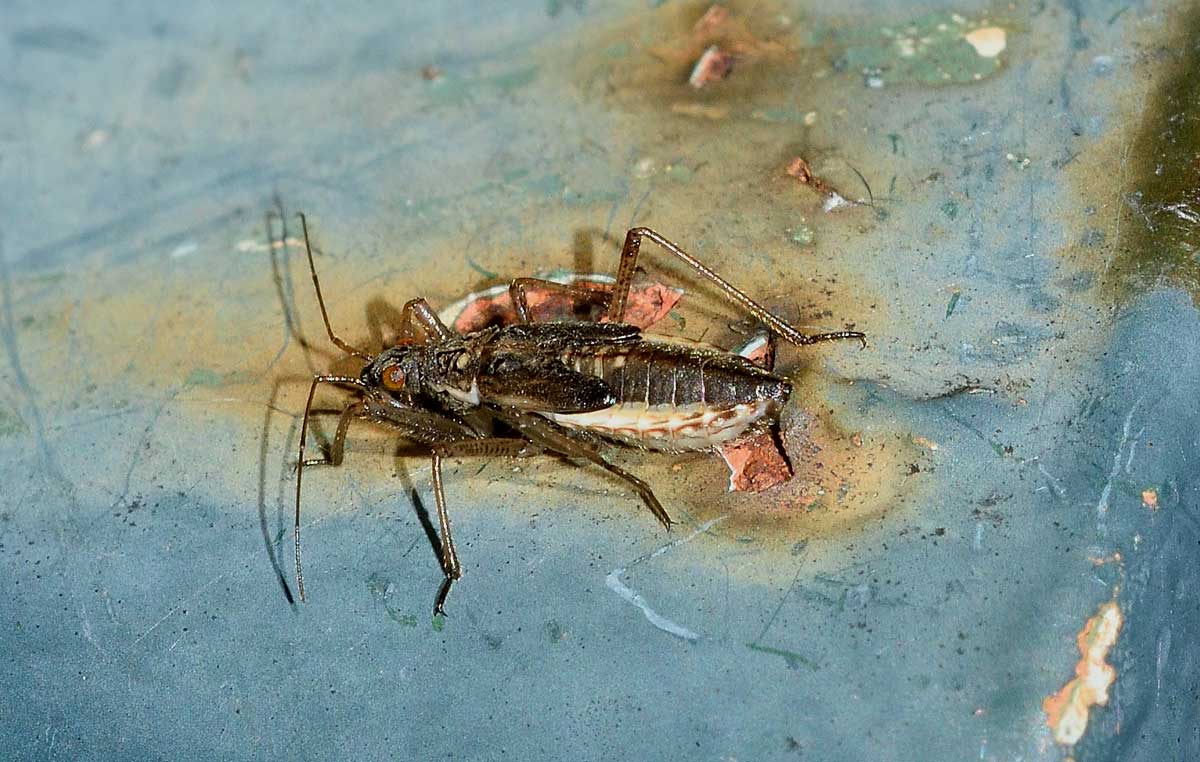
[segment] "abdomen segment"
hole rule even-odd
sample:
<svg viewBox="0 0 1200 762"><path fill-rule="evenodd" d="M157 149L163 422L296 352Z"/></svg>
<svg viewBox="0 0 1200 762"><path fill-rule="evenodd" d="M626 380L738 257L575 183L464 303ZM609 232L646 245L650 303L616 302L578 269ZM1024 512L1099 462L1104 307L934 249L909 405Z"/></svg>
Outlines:
<svg viewBox="0 0 1200 762"><path fill-rule="evenodd" d="M775 420L791 389L787 380L766 371L742 357L713 349L670 343L642 341L631 346L607 347L567 354L561 359L576 370L603 378L618 399L616 404L602 410L578 414L544 414L551 420L568 427L586 430L626 444L658 450L683 451L708 449L750 433Z"/></svg>

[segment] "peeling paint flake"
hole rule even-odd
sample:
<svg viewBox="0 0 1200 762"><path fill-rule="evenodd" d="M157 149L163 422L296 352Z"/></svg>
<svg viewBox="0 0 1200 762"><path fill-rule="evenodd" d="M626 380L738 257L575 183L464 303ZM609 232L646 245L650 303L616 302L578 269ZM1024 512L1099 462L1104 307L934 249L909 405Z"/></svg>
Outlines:
<svg viewBox="0 0 1200 762"><path fill-rule="evenodd" d="M771 432L764 432L754 437L740 440L723 445L718 451L730 470L729 491L739 491L760 492L787 481L792 477L791 468L777 444Z"/></svg>
<svg viewBox="0 0 1200 762"><path fill-rule="evenodd" d="M581 310L602 308L615 282L611 276L595 274L552 273L543 278L544 283L531 285L525 289L526 303L532 316L539 322L576 318ZM519 317L513 304L508 284L502 284L469 295L438 313L441 319L460 333L476 331L492 325L509 325L519 322ZM682 297L683 291L655 281L635 279L626 307L624 322L645 329L661 321L672 310ZM549 284L567 286L566 290L553 288ZM587 295L595 293L595 300L589 300Z"/></svg>
<svg viewBox="0 0 1200 762"><path fill-rule="evenodd" d="M990 26L971 31L964 35L964 39L973 47L978 55L985 58L994 58L1006 49L1006 30L1000 27Z"/></svg>
<svg viewBox="0 0 1200 762"><path fill-rule="evenodd" d="M841 40L846 46L841 62L844 68L862 73L866 85L872 89L891 84L913 83L931 85L977 82L996 73L1002 66L1001 54L1007 49L1007 29L985 19L971 20L959 15L942 12L922 16L904 24L860 28L844 33Z"/></svg>
<svg viewBox="0 0 1200 762"><path fill-rule="evenodd" d="M1123 616L1115 599L1102 605L1095 616L1090 618L1078 635L1077 642L1081 657L1075 669L1075 677L1056 693L1043 701L1043 709L1055 741L1063 745L1073 745L1081 739L1087 727L1090 707L1107 705L1109 688L1116 679L1116 669L1105 661L1116 641L1123 622Z"/></svg>

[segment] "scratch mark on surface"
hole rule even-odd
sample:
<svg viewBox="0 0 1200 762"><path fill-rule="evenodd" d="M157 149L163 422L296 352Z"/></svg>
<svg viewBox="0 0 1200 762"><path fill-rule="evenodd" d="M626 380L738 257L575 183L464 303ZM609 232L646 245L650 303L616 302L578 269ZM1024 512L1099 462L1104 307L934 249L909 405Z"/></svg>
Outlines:
<svg viewBox="0 0 1200 762"><path fill-rule="evenodd" d="M132 476L136 468L141 461L142 455L148 445L160 418L166 407L180 390L179 388L174 388L164 397L151 416L150 420L145 427L141 437L134 447L126 470L120 495L113 503L112 508L125 507L128 503L132 480Z"/></svg>
<svg viewBox="0 0 1200 762"><path fill-rule="evenodd" d="M83 637L103 656L107 654L94 637L92 629L91 623L88 617L85 605L80 603L80 617L82 628Z"/></svg>
<svg viewBox="0 0 1200 762"><path fill-rule="evenodd" d="M152 625L134 640L130 645L133 647L137 645L154 631L168 619L190 602L191 599L197 597L216 584L227 575L223 572L215 577L197 591L195 595L190 598L183 599L178 602Z"/></svg>
<svg viewBox="0 0 1200 762"><path fill-rule="evenodd" d="M637 223L636 221L644 203L651 193L652 189L648 187L636 204L632 214L631 215L629 225L631 227L635 227Z"/></svg>
<svg viewBox="0 0 1200 762"><path fill-rule="evenodd" d="M199 245L194 241L187 241L175 247L169 254L170 258L175 259L180 259L188 256L194 253L199 249Z"/></svg>
<svg viewBox="0 0 1200 762"><path fill-rule="evenodd" d="M2 323L0 321L0 332L9 363L13 370L17 387L26 399L32 424L32 428L44 466L56 480L66 486L71 486L59 465L46 436L46 429L36 395L21 362L19 345L16 336L11 279L9 268L4 252L3 240L0 238L0 297L3 303Z"/></svg>
<svg viewBox="0 0 1200 762"><path fill-rule="evenodd" d="M801 564L797 569L796 573L775 608L759 635L755 638L754 643L758 643L762 641L778 616L784 604L796 586L803 567Z"/></svg>
<svg viewBox="0 0 1200 762"><path fill-rule="evenodd" d="M616 568L605 577L606 586L623 599L640 609L648 621L655 627L679 638L693 642L698 641L700 637L697 633L670 620L654 611L642 596L622 582L620 578L630 567L651 560L684 543L689 542L729 516L726 514L713 519L701 525L690 534L666 544L652 552L636 559L623 566Z"/></svg>
<svg viewBox="0 0 1200 762"><path fill-rule="evenodd" d="M1124 470L1127 475L1131 473L1132 466L1136 452L1142 436L1145 434L1146 427L1142 426L1134 437L1130 445L1129 450L1128 458L1125 464Z"/></svg>
<svg viewBox="0 0 1200 762"><path fill-rule="evenodd" d="M1162 689L1162 681L1164 670L1170 649L1171 639L1171 630L1168 626L1159 638L1156 645L1156 685L1155 698L1158 702Z"/></svg>
<svg viewBox="0 0 1200 762"><path fill-rule="evenodd" d="M234 250L239 253L261 253L284 249L291 246L300 247L304 247L304 240L293 237L287 236L282 238L270 241L270 243L263 243L254 239L247 239L237 242L234 246Z"/></svg>
<svg viewBox="0 0 1200 762"><path fill-rule="evenodd" d="M1114 233L1113 240L1113 249L1105 263L1102 276L1107 277L1113 259L1118 255L1120 248L1120 240L1122 220L1125 203L1124 198L1124 190L1127 171L1128 159L1132 143L1126 139L1121 151L1120 168L1119 176L1116 185ZM1140 117L1143 110L1144 104L1140 102L1137 111Z"/></svg>
<svg viewBox="0 0 1200 762"><path fill-rule="evenodd" d="M1065 497L1067 491L1062 486L1058 479L1048 472L1043 465L1039 462L1038 467L1039 472L1046 478L1048 484L1055 493L1060 499Z"/></svg>
<svg viewBox="0 0 1200 762"><path fill-rule="evenodd" d="M1122 456L1125 446L1130 438L1130 433L1133 417L1144 397L1140 397L1132 405L1125 418L1122 431L1122 437L1113 458L1113 465L1108 478L1101 492L1096 508L1099 527L1103 532L1105 519L1108 509L1113 483L1120 472Z"/></svg>

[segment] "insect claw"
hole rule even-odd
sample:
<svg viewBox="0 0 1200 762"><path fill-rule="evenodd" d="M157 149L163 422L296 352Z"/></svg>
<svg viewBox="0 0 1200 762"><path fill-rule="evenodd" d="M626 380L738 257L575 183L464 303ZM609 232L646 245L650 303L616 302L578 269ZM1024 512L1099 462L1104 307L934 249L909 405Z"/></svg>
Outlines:
<svg viewBox="0 0 1200 762"><path fill-rule="evenodd" d="M443 617L447 616L444 607L445 600L454 581L454 577L447 575L444 579L439 589L435 602L434 611L433 615L436 617L440 615Z"/></svg>

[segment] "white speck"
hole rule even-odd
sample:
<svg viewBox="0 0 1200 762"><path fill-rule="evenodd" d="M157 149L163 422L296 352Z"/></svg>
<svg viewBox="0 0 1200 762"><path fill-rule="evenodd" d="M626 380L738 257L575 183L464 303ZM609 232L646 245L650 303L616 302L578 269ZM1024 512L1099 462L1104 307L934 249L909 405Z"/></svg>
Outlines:
<svg viewBox="0 0 1200 762"><path fill-rule="evenodd" d="M804 126L812 126L816 123L818 114L816 111L811 111L806 113L803 119Z"/></svg>
<svg viewBox="0 0 1200 762"><path fill-rule="evenodd" d="M1089 72L1095 76L1106 76L1112 72L1114 64L1114 60L1112 56L1108 55L1097 55L1092 60Z"/></svg>
<svg viewBox="0 0 1200 762"><path fill-rule="evenodd" d="M187 241L189 242L182 243L170 252L170 257L173 259L178 259L183 258L193 253L199 249L198 244L192 241Z"/></svg>
<svg viewBox="0 0 1200 762"><path fill-rule="evenodd" d="M831 212L841 207L850 205L852 204L839 194L835 192L830 192L823 203L823 211L827 212Z"/></svg>
<svg viewBox="0 0 1200 762"><path fill-rule="evenodd" d="M93 150L101 147L109 141L111 134L107 131L103 129L95 129L88 134L83 140L82 147L87 150Z"/></svg>
<svg viewBox="0 0 1200 762"><path fill-rule="evenodd" d="M876 89L880 89L884 86L884 82L882 78L878 76L867 76L866 83L869 88Z"/></svg>

